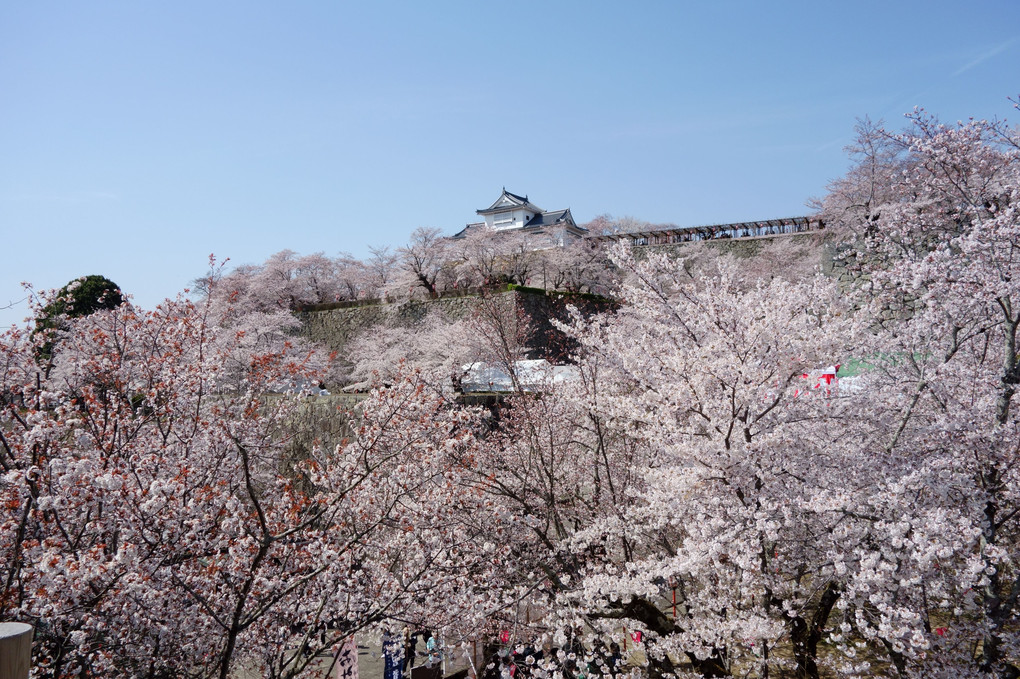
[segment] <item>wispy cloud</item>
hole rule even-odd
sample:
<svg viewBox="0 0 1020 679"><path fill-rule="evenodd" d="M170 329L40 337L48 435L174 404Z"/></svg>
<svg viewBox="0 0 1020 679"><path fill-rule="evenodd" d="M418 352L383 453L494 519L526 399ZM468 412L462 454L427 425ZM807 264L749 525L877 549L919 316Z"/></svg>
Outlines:
<svg viewBox="0 0 1020 679"><path fill-rule="evenodd" d="M985 51L969 62L955 71L952 75L957 76L977 66L1008 49L1020 39L1015 37Z"/></svg>
<svg viewBox="0 0 1020 679"><path fill-rule="evenodd" d="M101 191L72 191L60 193L30 193L0 194L0 202L31 202L54 203L72 203L121 201L121 195L115 192Z"/></svg>
<svg viewBox="0 0 1020 679"><path fill-rule="evenodd" d="M775 153L779 154L792 153L821 153L829 150L835 147L841 147L847 144L850 139L849 135L844 135L831 140L819 143L803 142L799 143L779 144L772 144L760 145L752 148L759 153Z"/></svg>
<svg viewBox="0 0 1020 679"><path fill-rule="evenodd" d="M847 136L841 136L819 145L812 149L816 152L823 152L835 147L840 147L849 143L851 137Z"/></svg>
<svg viewBox="0 0 1020 679"><path fill-rule="evenodd" d="M715 132L763 127L793 120L810 118L816 111L808 106L771 107L758 107L717 114L699 113L685 116L678 120L657 120L653 121L639 120L611 129L600 129L597 134L619 138L658 138L694 135L703 135L709 132Z"/></svg>
<svg viewBox="0 0 1020 679"><path fill-rule="evenodd" d="M913 111L915 107L922 106L928 97L930 90L921 90L910 95L900 98L898 102L891 104L883 110L879 118L880 120L891 121L890 124L893 129L898 128L905 116Z"/></svg>

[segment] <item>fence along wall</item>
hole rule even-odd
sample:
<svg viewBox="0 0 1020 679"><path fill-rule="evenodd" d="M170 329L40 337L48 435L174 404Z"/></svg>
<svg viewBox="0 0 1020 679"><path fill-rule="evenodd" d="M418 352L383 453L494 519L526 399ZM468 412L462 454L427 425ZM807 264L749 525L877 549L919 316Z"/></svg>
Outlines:
<svg viewBox="0 0 1020 679"><path fill-rule="evenodd" d="M589 237L591 241L603 243L627 242L634 246L668 245L709 240L770 237L805 233L824 229L824 221L818 217L788 217L784 218L725 224L653 230L641 232L633 232Z"/></svg>

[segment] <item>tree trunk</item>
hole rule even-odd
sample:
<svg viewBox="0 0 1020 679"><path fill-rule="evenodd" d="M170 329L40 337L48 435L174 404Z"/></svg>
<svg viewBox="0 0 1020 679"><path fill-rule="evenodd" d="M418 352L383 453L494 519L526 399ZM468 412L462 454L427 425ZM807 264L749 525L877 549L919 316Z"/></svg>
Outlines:
<svg viewBox="0 0 1020 679"><path fill-rule="evenodd" d="M791 638L794 656L797 663L796 675L797 679L819 679L819 673L817 665L817 646L822 636L826 622L832 610L840 595L840 588L836 583L830 581L823 592L811 620L810 624L800 616L789 618L792 626L791 631Z"/></svg>
<svg viewBox="0 0 1020 679"><path fill-rule="evenodd" d="M661 637L681 630L673 621L655 605L644 599L634 598L626 604L618 605L619 614L606 616L612 618L629 618L640 622ZM725 648L714 648L709 658L701 659L689 652L685 653L693 668L707 679L715 679L732 676L724 662L726 652ZM667 655L660 660L648 658L648 673L650 678L657 679L676 673L676 667Z"/></svg>

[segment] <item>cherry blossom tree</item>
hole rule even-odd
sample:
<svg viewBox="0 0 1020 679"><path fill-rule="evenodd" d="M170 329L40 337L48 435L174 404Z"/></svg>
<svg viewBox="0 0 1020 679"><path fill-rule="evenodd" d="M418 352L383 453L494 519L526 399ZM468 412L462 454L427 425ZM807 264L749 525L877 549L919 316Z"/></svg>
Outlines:
<svg viewBox="0 0 1020 679"><path fill-rule="evenodd" d="M815 389L803 376L842 351L845 322L831 281L748 283L728 262L712 277L696 279L674 260L654 256L639 264L620 252L620 266L632 273L621 311L587 322L578 317L573 330L582 345L576 381L549 386L542 394L516 394L478 450L475 480L514 542L492 586L505 606L491 616L525 642L542 639L564 648L587 635L589 648L577 647L541 672L562 672L561 662L595 660L600 641L620 640L620 627L643 632L653 674L694 672L699 676L723 676L755 666L764 674L786 664L774 647L796 647L794 665L812 677L826 620L839 596L833 568L824 566L835 548L830 531L845 515L806 505L820 494L842 488L835 475L843 460L829 454L824 465L813 462L840 427L831 387ZM517 358L521 342L493 341L508 364ZM670 581L680 594L673 614L666 613Z"/></svg>
<svg viewBox="0 0 1020 679"><path fill-rule="evenodd" d="M399 254L391 252L389 247L369 247L371 256L365 263L368 276L367 288L371 291L369 296L378 297L383 297L396 272L399 265Z"/></svg>
<svg viewBox="0 0 1020 679"><path fill-rule="evenodd" d="M464 365L481 359L481 338L473 332L470 319L451 319L435 309L421 321L413 325L372 327L351 340L346 358L353 366L348 378L352 383L347 389L360 390L394 383L401 371L416 370L423 372L424 378L439 385L452 382Z"/></svg>
<svg viewBox="0 0 1020 679"><path fill-rule="evenodd" d="M632 216L626 216L617 218L609 214L602 214L581 226L594 235L603 235L651 230L657 227L648 222Z"/></svg>
<svg viewBox="0 0 1020 679"><path fill-rule="evenodd" d="M445 609L469 621L471 595L491 560L473 559L474 525L464 521L477 497L450 481L474 444L474 414L453 408L410 375L366 401L349 441L332 451L314 448L294 457L288 446L290 424L303 401L284 392L316 377L313 356L297 357L285 346L246 343L248 332L221 322L214 304L176 300L147 313L122 307L75 321L66 332L56 364L48 377L38 371L31 334L16 328L1 337L3 414L0 495L5 511L0 519L0 615L36 624L34 667L39 676L228 676L240 668L282 678L317 671L313 661L318 651L334 651L356 630L389 617L435 615L429 597L441 597Z"/></svg>
<svg viewBox="0 0 1020 679"><path fill-rule="evenodd" d="M905 169L904 147L901 141L883 129L881 122L876 123L865 117L855 125L855 140L845 148L852 164L847 174L831 183L824 199L811 201L811 206L824 213L826 228L836 232L845 237L871 225L879 216L881 207L896 195L899 174Z"/></svg>
<svg viewBox="0 0 1020 679"><path fill-rule="evenodd" d="M723 259L707 258L693 267L652 255L640 263L617 252L618 265L628 274L617 314L575 324L583 388L553 390L508 412L487 466L501 470L487 491L531 532L519 530L520 551L542 566L547 579L531 590L545 608L544 624L560 628L557 644L567 644L567 631L618 638L622 628L642 632L649 672L713 676L835 676L1016 677L1020 577L1015 565L1020 511L1016 460L1020 438L1013 401L1018 380L1017 347L1018 140L1014 130L981 120L947 127L918 111L905 134L864 127L860 165L836 185L825 205L832 223L860 240L847 251L858 282L840 288L831 280L758 279ZM844 390L816 369L851 356L865 365L855 389ZM621 501L597 503L610 482L628 489ZM598 464L597 449L628 464ZM526 569L507 585L527 587Z"/></svg>
<svg viewBox="0 0 1020 679"><path fill-rule="evenodd" d="M1020 433L1013 401L1017 382L1018 274L1020 155L1017 132L995 122L971 121L949 127L916 110L905 133L871 130L868 136L881 138L886 150L880 165L899 168L879 193L857 186L870 180L873 152L838 187L828 208L845 220L861 240L849 254L871 281L859 287L859 305L871 315L874 332L867 359L874 367L869 382L869 400L886 415L886 427L869 452L900 459L898 476L875 488L872 532L887 531L882 548L870 554L851 584L859 631L889 645L898 671L935 674L941 666L946 676L1016 676L1019 576L1014 561L1018 542L1016 456ZM857 193L879 196L856 221L847 218L845 195ZM883 577L879 574L894 567L899 577Z"/></svg>
<svg viewBox="0 0 1020 679"><path fill-rule="evenodd" d="M202 295L215 294L218 299L237 308L270 313L278 311L288 312L303 306L347 300L354 300L379 293L380 282L377 278L386 270L384 261L372 272L366 264L344 252L332 258L320 252L302 256L290 250L285 250L273 255L260 265L242 265L227 273L217 271L196 281L195 291Z"/></svg>
<svg viewBox="0 0 1020 679"><path fill-rule="evenodd" d="M315 301L323 302L360 299L378 294L378 289L376 285L376 277L381 271L373 272L366 263L354 257L348 253L342 253L334 260L335 274L335 286L332 292L332 296L321 296Z"/></svg>
<svg viewBox="0 0 1020 679"><path fill-rule="evenodd" d="M603 245L584 239L578 239L561 247L545 249L539 253L540 259L533 274L533 284L539 280L543 288L576 293L591 293L609 295L613 293L616 285L616 271Z"/></svg>
<svg viewBox="0 0 1020 679"><path fill-rule="evenodd" d="M456 272L458 284L473 286L504 284L525 284L539 257L538 250L539 244L533 243L525 233L515 229L499 230L479 226L470 229L464 237L449 244L451 258L457 262Z"/></svg>
<svg viewBox="0 0 1020 679"><path fill-rule="evenodd" d="M15 533L5 532L5 546L14 557L8 563L4 601L6 611L36 622L39 632L38 670L58 676L93 670L98 674L118 667L145 674L187 661L230 665L238 633L244 628L244 609L267 545L238 525L240 502L261 503L257 494L237 495L242 488L271 483L283 498L290 498L282 478L272 482L251 466L251 456L272 456L266 435L282 421L279 407L261 412L258 394L302 369L273 353L257 353L239 384L241 392L224 392L226 364L234 347L221 345L203 310L186 302L169 302L155 312L139 314L123 309L96 314L77 322L62 340L64 348L51 375L41 382L25 359L26 343L16 332L5 338L7 415L15 425L5 433L5 496L22 510ZM231 595L219 599L207 586L231 588L238 608L231 612ZM151 598L158 593L181 604L158 609ZM217 575L201 587L199 574L206 568ZM231 454L243 470L230 475ZM231 552L231 536L242 538ZM253 567L249 575L232 568Z"/></svg>
<svg viewBox="0 0 1020 679"><path fill-rule="evenodd" d="M442 235L439 229L420 227L412 233L410 242L398 251L405 271L412 276L416 286L424 288L430 297L437 297L444 284L441 280L441 276L449 266L447 252L449 243Z"/></svg>
<svg viewBox="0 0 1020 679"><path fill-rule="evenodd" d="M869 676L878 671L899 676L1015 676L1018 576L1014 564L1017 541L1017 426L1012 402L1017 382L1016 346L1017 136L1003 125L976 121L948 128L918 112L904 135L869 129L872 156L839 185L828 205L861 240L850 252L861 278L856 286L837 293L830 281L787 282L779 278L753 285L723 262L715 275L694 277L675 261L618 259L629 276L619 314L578 328L587 361L597 356L605 380L597 391L600 417L613 430L631 433L647 469L619 525L605 519L575 532L569 543L577 550L606 545L604 563L587 562L582 580L560 591L557 610L597 629L606 617L643 630L651 671L689 671L698 676L767 675L788 669L800 676ZM843 393L821 382L804 387L816 368L854 354L868 364L862 389Z"/></svg>
<svg viewBox="0 0 1020 679"><path fill-rule="evenodd" d="M639 482L631 482L630 502L614 517L593 522L572 537L572 545L605 553L604 562L589 565L587 577L561 595L562 609L581 612L604 634L620 623L644 632L652 669L657 673L676 672L679 657L700 676L722 676L757 664L762 675L783 662L769 656L769 650L806 630L817 614L823 623L834 602L819 555L827 549L825 527L837 519L796 508L837 484L831 475L840 463L813 464L838 427L834 402L802 377L845 351L846 328L831 281L743 283L732 262L720 262L716 275L694 279L679 262L654 255L639 263L618 251L618 264L632 275L623 288L625 304L616 315L578 327L584 351L582 361L597 364L601 382L584 396L601 430L627 433ZM804 634L794 663L806 672L813 660L815 639ZM678 603L671 616L661 611L674 595Z"/></svg>
<svg viewBox="0 0 1020 679"><path fill-rule="evenodd" d="M300 284L298 296L303 303L316 303L335 299L341 294L338 285L340 278L338 267L344 260L343 255L335 259L329 258L324 253L319 252L297 258L295 276Z"/></svg>

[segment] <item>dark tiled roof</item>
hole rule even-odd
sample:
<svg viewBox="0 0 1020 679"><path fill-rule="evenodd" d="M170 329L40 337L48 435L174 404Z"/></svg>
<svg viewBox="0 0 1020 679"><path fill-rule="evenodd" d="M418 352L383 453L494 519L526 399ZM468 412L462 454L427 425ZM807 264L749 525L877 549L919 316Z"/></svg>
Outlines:
<svg viewBox="0 0 1020 679"><path fill-rule="evenodd" d="M527 196L523 196L523 197L505 190L505 187L502 192L507 196L518 201L523 204L529 202Z"/></svg>
<svg viewBox="0 0 1020 679"><path fill-rule="evenodd" d="M518 230L533 232L539 232L551 230L554 227L563 228L568 233L582 237L587 236L588 230L578 226L572 222L561 222L557 224L545 224L533 226L525 226Z"/></svg>
<svg viewBox="0 0 1020 679"><path fill-rule="evenodd" d="M472 230L480 227L484 227L485 222L479 222L475 223L470 223L465 226L465 228L454 234L449 238L454 239L460 239L466 236L468 232Z"/></svg>
<svg viewBox="0 0 1020 679"><path fill-rule="evenodd" d="M499 198L491 204L488 208L477 210L476 214L487 214L515 209L523 208L540 214L543 210L530 202L527 196L520 196L507 191L504 188ZM515 205L511 206L501 206L497 205L506 197Z"/></svg>
<svg viewBox="0 0 1020 679"><path fill-rule="evenodd" d="M544 212L536 215L524 225L527 227L533 227L560 224L574 224L569 208L564 210Z"/></svg>
<svg viewBox="0 0 1020 679"><path fill-rule="evenodd" d="M522 226L500 229L499 232L508 233L512 232L521 233L538 233L552 227L564 227L568 232L580 237L587 235L587 229L577 226L569 213L569 209L545 213L547 221L537 221L537 217ZM463 229L450 237L452 239L462 239L469 233L479 228L484 228L484 222L480 223L469 224ZM554 217L561 214L560 218L548 219Z"/></svg>

